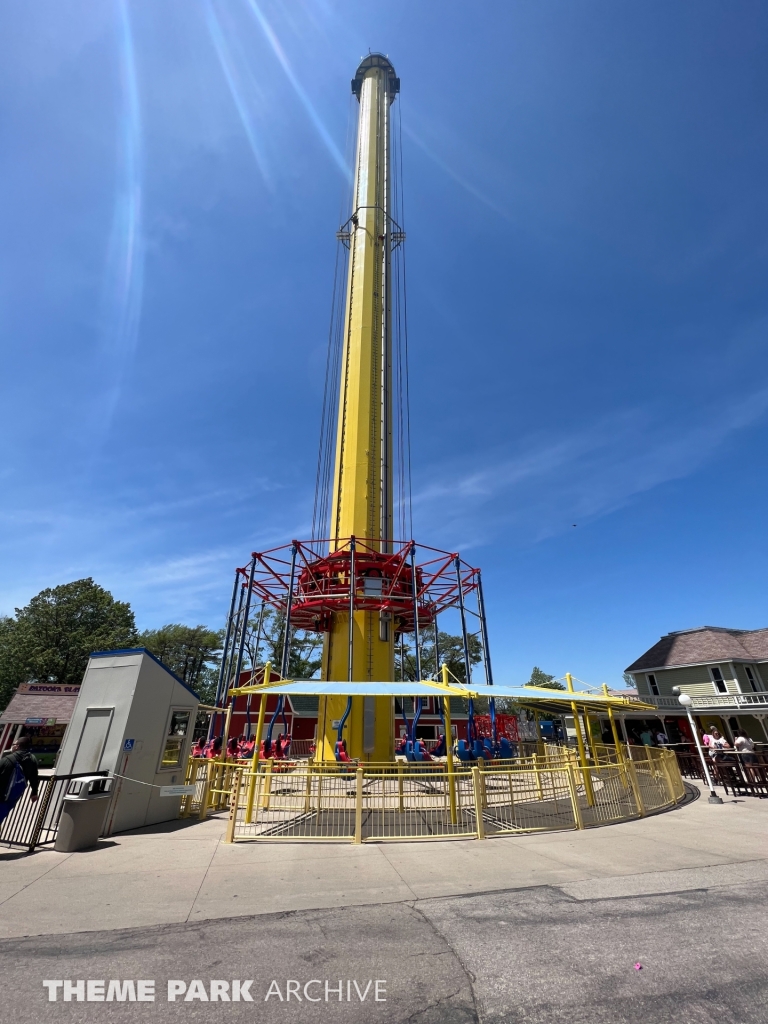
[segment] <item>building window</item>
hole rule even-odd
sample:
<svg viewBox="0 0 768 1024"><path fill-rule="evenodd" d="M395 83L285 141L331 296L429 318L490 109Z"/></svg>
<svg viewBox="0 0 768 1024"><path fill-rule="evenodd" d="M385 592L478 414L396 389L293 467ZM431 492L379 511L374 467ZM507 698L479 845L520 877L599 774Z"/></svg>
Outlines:
<svg viewBox="0 0 768 1024"><path fill-rule="evenodd" d="M191 716L191 711L174 710L171 714L167 735L160 766L162 770L181 767L182 754Z"/></svg>
<svg viewBox="0 0 768 1024"><path fill-rule="evenodd" d="M656 678L654 674L648 674L647 677L648 684L651 692L654 696L659 696L659 690Z"/></svg>
<svg viewBox="0 0 768 1024"><path fill-rule="evenodd" d="M745 664L745 670L747 677L749 683L753 692L759 692L759 688L757 684L756 676L751 666Z"/></svg>
<svg viewBox="0 0 768 1024"><path fill-rule="evenodd" d="M711 666L710 669L711 675L717 692L723 694L727 693L727 687L722 674L721 670L719 666Z"/></svg>

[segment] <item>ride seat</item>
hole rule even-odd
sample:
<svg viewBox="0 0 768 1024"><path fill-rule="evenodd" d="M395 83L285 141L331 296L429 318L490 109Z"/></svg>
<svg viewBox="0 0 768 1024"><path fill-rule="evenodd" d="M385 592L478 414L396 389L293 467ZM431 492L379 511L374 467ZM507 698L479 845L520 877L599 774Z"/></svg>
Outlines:
<svg viewBox="0 0 768 1024"><path fill-rule="evenodd" d="M352 760L347 753L343 739L342 741L337 741L335 749L335 753L337 761L351 764Z"/></svg>

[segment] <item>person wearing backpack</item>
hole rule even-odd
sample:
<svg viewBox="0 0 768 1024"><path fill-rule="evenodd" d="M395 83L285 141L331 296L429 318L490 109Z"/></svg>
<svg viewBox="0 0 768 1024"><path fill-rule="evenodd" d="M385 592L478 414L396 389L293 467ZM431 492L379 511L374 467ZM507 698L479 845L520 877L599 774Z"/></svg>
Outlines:
<svg viewBox="0 0 768 1024"><path fill-rule="evenodd" d="M0 757L0 824L8 816L29 784L31 791L31 801L36 802L38 798L39 778L37 761L31 752L31 739L27 736L23 736L14 743L10 752Z"/></svg>

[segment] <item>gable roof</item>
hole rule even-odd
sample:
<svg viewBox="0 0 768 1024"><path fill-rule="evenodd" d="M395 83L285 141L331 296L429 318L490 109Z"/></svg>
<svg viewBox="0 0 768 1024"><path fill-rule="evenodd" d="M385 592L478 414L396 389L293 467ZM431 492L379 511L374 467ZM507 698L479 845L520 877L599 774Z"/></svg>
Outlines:
<svg viewBox="0 0 768 1024"><path fill-rule="evenodd" d="M694 629L673 632L661 637L659 641L625 670L629 672L715 663L722 661L760 661L768 659L768 628L753 630L742 630L705 626Z"/></svg>

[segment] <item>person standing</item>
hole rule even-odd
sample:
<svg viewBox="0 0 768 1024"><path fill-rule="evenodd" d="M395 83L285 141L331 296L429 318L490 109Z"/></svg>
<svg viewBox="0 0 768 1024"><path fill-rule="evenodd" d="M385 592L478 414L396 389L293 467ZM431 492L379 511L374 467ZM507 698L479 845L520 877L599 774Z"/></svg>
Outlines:
<svg viewBox="0 0 768 1024"><path fill-rule="evenodd" d="M730 748L730 744L727 741L715 727L710 728L710 741L709 746L711 758L715 761L723 760L724 756L723 751Z"/></svg>
<svg viewBox="0 0 768 1024"><path fill-rule="evenodd" d="M31 801L36 802L38 798L39 776L37 760L31 753L31 739L27 736L22 736L12 745L11 752L0 757L0 823L6 819L24 792L28 783L31 790Z"/></svg>
<svg viewBox="0 0 768 1024"><path fill-rule="evenodd" d="M750 781L755 781L756 773L753 771L751 766L757 762L757 757L755 753L755 746L754 742L744 730L737 730L735 734L734 743L734 747L738 755L739 759L744 766L747 777Z"/></svg>

